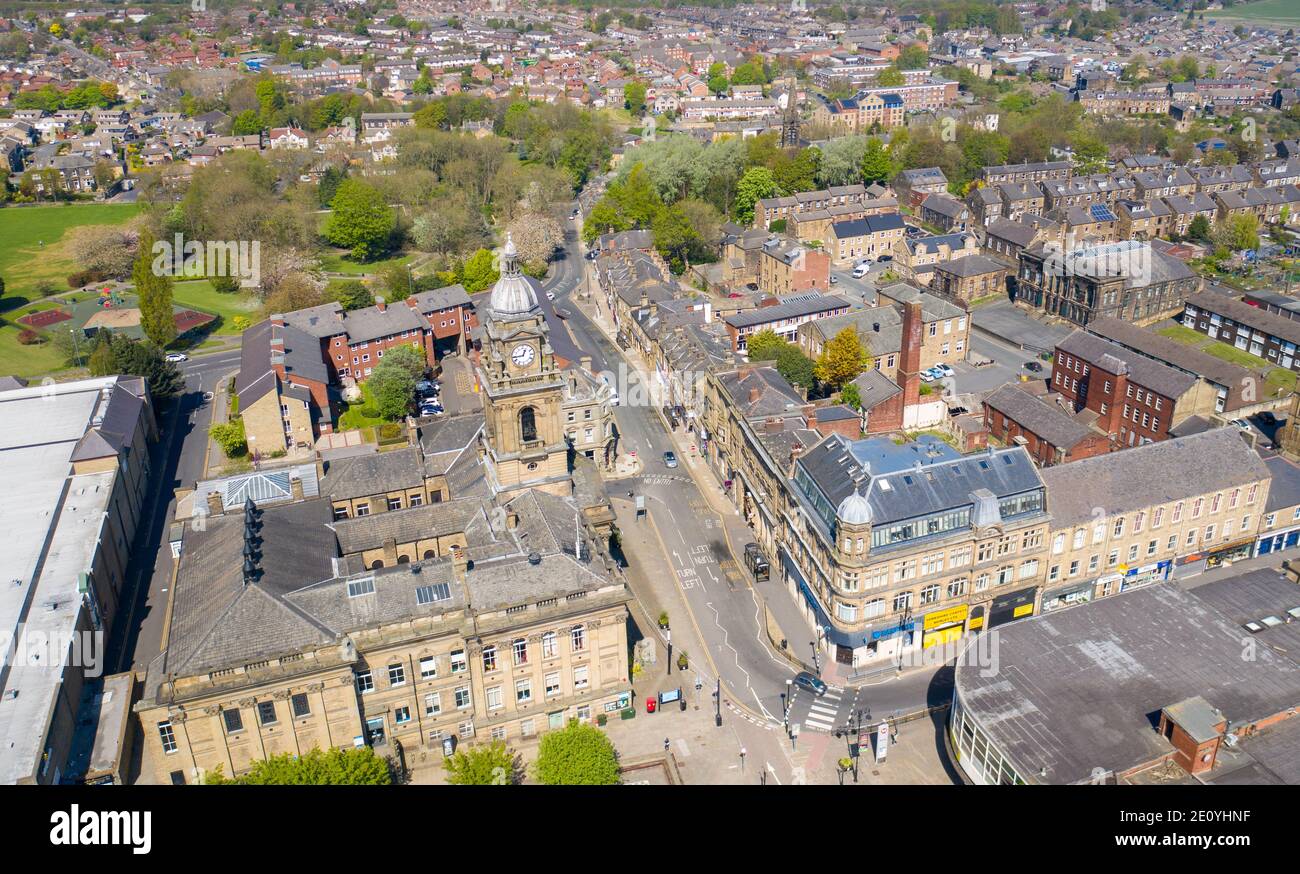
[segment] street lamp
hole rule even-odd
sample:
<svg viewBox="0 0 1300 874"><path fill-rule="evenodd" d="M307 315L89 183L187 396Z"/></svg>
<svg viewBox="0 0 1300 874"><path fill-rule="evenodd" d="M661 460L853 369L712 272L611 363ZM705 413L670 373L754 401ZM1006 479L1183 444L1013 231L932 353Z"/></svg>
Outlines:
<svg viewBox="0 0 1300 874"><path fill-rule="evenodd" d="M786 691L782 694L783 710L783 718L788 718L788 715L790 703L793 692L793 679L788 679L785 681L786 685Z"/></svg>
<svg viewBox="0 0 1300 874"><path fill-rule="evenodd" d="M740 759L740 766L743 774L745 769L745 765L746 749L742 746L739 751Z"/></svg>

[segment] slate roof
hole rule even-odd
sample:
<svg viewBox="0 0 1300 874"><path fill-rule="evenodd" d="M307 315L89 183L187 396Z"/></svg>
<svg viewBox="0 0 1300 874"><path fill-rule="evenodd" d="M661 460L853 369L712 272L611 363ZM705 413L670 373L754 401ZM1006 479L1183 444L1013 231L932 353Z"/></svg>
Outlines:
<svg viewBox="0 0 1300 874"><path fill-rule="evenodd" d="M1129 381L1176 401L1196 384L1195 377L1084 330L1077 329L1057 344L1057 348L1105 370L1115 372L1116 362L1122 363L1128 376ZM1101 361L1108 356L1115 360L1108 362Z"/></svg>
<svg viewBox="0 0 1300 874"><path fill-rule="evenodd" d="M420 450L414 446L392 451L373 453L332 460L326 463L324 475L321 481L321 491L335 500L344 500L421 486L425 478Z"/></svg>
<svg viewBox="0 0 1300 874"><path fill-rule="evenodd" d="M338 540L340 551L345 555L383 547L386 541L391 540L399 544L449 535L467 530L470 517L482 511L482 500L471 498L447 501L335 521L333 526Z"/></svg>
<svg viewBox="0 0 1300 874"><path fill-rule="evenodd" d="M1145 328L1110 317L1100 317L1090 322L1086 330L1145 356L1226 387L1240 386L1252 374L1249 369L1223 360Z"/></svg>
<svg viewBox="0 0 1300 874"><path fill-rule="evenodd" d="M350 311L344 314L344 321L350 344L364 342L399 334L405 331L419 331L428 327L427 322L411 309L401 302L391 305L387 305L381 310L378 305Z"/></svg>
<svg viewBox="0 0 1300 874"><path fill-rule="evenodd" d="M956 671L956 692L968 717L975 720L1026 781L1059 784L1089 781L1095 768L1121 772L1157 759L1173 751L1169 741L1153 729L1159 710L1198 695L1238 726L1285 710L1300 699L1300 671L1294 654L1300 641L1300 626L1282 624L1259 634L1274 644L1258 646L1253 660L1242 660L1243 621L1295 607L1300 602L1295 585L1270 569L1245 572L1188 590L1171 583L1156 584L1017 622L1001 629L998 671L960 665Z"/></svg>
<svg viewBox="0 0 1300 874"><path fill-rule="evenodd" d="M1274 456L1263 460L1272 477L1270 482L1268 498L1265 507L1265 513L1271 513L1280 510L1300 506L1300 466L1281 456ZM1288 527L1294 520L1290 518L1282 518L1277 520L1277 528Z"/></svg>
<svg viewBox="0 0 1300 874"><path fill-rule="evenodd" d="M1053 446L1066 452L1094 432L1074 419L1054 404L1028 393L1011 382L995 390L984 399L984 403L1014 421L1023 429L1033 433Z"/></svg>
<svg viewBox="0 0 1300 874"><path fill-rule="evenodd" d="M817 295L815 296L801 296L798 300L767 307L759 307L725 317L724 322L733 327L739 328L765 324L785 319L801 317L848 307L849 302L835 295Z"/></svg>
<svg viewBox="0 0 1300 874"><path fill-rule="evenodd" d="M419 292L414 296L417 310L426 314L443 309L459 306L472 306L471 298L463 285L457 284L446 287Z"/></svg>
<svg viewBox="0 0 1300 874"><path fill-rule="evenodd" d="M900 393L902 389L880 371L873 368L865 371L853 380L852 384L858 388L860 402L863 410L869 411L890 398Z"/></svg>
<svg viewBox="0 0 1300 874"><path fill-rule="evenodd" d="M1003 263L979 254L972 254L934 265L934 269L960 278L964 278L1000 272L1005 273L1008 269Z"/></svg>
<svg viewBox="0 0 1300 874"><path fill-rule="evenodd" d="M1262 309L1223 295L1202 292L1185 297L1185 305L1194 307L1203 312L1215 313L1233 320L1238 323L1292 343L1300 343L1300 322Z"/></svg>
<svg viewBox="0 0 1300 874"><path fill-rule="evenodd" d="M1246 482L1268 479L1268 469L1258 455L1248 447L1236 428L1219 428L1205 432L1142 445L1107 454L1044 469L1041 475L1047 486L1048 507L1057 526L1061 527L1091 521L1098 506L1108 515L1114 515L1241 486Z"/></svg>
<svg viewBox="0 0 1300 874"><path fill-rule="evenodd" d="M747 419L781 415L793 408L802 407L805 401L783 376L773 366L762 364L720 374L717 377L736 405ZM757 399L751 400L751 389L759 392Z"/></svg>

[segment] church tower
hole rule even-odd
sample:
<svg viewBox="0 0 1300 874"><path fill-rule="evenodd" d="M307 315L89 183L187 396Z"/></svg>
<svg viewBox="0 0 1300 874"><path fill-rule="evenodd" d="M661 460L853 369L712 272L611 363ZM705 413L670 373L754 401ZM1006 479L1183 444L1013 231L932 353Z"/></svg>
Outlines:
<svg viewBox="0 0 1300 874"><path fill-rule="evenodd" d="M492 291L484 321L483 345L479 362L479 377L486 394L485 405L484 460L493 490L506 496L535 487L560 496L571 492L568 464L568 447L564 437L561 407L565 382L549 342L549 330L531 279L521 273L513 241L508 234L501 258L501 276Z"/></svg>

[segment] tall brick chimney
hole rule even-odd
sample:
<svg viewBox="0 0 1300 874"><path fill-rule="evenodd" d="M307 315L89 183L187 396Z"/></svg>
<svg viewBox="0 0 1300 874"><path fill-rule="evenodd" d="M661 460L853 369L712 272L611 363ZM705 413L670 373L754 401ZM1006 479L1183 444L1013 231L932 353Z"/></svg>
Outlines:
<svg viewBox="0 0 1300 874"><path fill-rule="evenodd" d="M921 355L923 324L922 307L920 301L908 301L904 305L901 335L901 358L899 372L903 390L904 408L919 404L920 390Z"/></svg>
<svg viewBox="0 0 1300 874"><path fill-rule="evenodd" d="M386 309L386 299L382 296L378 296L374 298L376 307L379 312L384 312Z"/></svg>

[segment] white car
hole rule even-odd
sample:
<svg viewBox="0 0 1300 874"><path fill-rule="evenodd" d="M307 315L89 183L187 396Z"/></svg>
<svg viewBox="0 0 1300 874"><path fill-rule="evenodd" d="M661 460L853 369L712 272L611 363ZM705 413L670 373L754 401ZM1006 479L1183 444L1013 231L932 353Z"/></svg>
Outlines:
<svg viewBox="0 0 1300 874"><path fill-rule="evenodd" d="M165 360L170 363L181 363L187 361L189 357L184 353L178 352L166 353Z"/></svg>
<svg viewBox="0 0 1300 874"><path fill-rule="evenodd" d="M556 299L556 295L552 291L547 291L546 296L548 300L553 301Z"/></svg>
<svg viewBox="0 0 1300 874"><path fill-rule="evenodd" d="M853 270L851 274L853 278L858 279L865 277L870 269L870 264L858 264Z"/></svg>
<svg viewBox="0 0 1300 874"><path fill-rule="evenodd" d="M950 366L941 362L940 364L935 365L933 369L940 372L941 376L950 378L955 375L954 369Z"/></svg>

